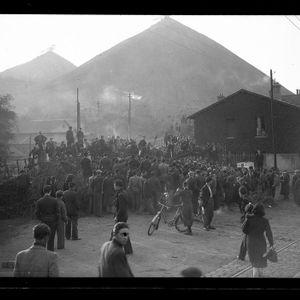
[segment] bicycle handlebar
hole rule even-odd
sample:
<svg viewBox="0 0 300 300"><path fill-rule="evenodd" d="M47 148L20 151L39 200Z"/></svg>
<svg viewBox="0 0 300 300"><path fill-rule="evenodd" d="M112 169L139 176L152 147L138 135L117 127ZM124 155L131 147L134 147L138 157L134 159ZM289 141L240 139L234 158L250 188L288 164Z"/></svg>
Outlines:
<svg viewBox="0 0 300 300"><path fill-rule="evenodd" d="M160 204L162 206L167 208L168 210L170 207L160 202L157 203Z"/></svg>

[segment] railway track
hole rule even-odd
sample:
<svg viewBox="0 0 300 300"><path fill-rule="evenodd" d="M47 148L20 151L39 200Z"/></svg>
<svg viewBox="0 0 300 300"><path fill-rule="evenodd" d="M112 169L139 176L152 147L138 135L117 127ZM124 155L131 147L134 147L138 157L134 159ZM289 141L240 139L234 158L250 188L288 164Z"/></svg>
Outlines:
<svg viewBox="0 0 300 300"><path fill-rule="evenodd" d="M237 277L251 269L252 267L251 265L247 265L245 268L237 272L230 276L230 277L234 278ZM283 251L293 245L300 241L300 239L299 239L297 240L296 240L282 247L278 250L277 249L277 254L281 253Z"/></svg>

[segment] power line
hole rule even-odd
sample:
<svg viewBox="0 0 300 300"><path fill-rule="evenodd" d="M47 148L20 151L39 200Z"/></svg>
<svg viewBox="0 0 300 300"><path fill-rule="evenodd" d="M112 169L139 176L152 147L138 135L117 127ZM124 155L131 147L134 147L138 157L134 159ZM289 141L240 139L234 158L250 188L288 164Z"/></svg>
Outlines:
<svg viewBox="0 0 300 300"><path fill-rule="evenodd" d="M291 22L300 32L300 27L299 27L291 20L286 16L284 17L287 18L289 22Z"/></svg>

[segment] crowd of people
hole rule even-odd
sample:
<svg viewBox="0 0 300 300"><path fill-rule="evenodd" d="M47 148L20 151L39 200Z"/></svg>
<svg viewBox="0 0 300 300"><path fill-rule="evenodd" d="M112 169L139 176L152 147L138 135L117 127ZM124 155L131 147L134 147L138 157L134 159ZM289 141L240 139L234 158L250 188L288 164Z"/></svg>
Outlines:
<svg viewBox="0 0 300 300"><path fill-rule="evenodd" d="M213 225L214 211L221 209L232 210L234 205L238 205L245 235L241 248L240 259L243 259L247 249L253 268L264 268L267 262L261 259L267 244L263 241L259 251L253 243L252 229L257 234L256 224L260 224L259 234L266 231L271 246L273 246L273 238L269 223L264 220L255 222L255 216L263 217L264 213L263 206L273 207L279 200L281 194L284 201L289 199L290 189L290 175L274 168L264 169L260 162L253 167L227 165L219 161L214 153L218 150L215 144L207 144L202 148L206 150L201 155L195 150L196 146L189 138L176 138L169 135L165 140L165 146L158 148L146 141L144 136L139 142L112 137L106 140L102 137L94 140L89 144L80 133L76 143L70 132L73 128L69 128L66 137L66 151L57 150L52 152L40 132L36 148L46 152L50 160L63 159L67 156L77 157L88 201L88 213L100 217L106 214L113 214L115 223L111 233L111 240L102 246L99 270L99 276L133 276L127 262L126 255L134 253L129 239L128 212L156 215L163 194L167 193L169 206L181 203L184 222L187 228L185 234L192 235L193 220L197 215L203 218L203 229L208 231L217 229ZM78 240L78 222L80 207L80 200L78 196L78 188L74 181L74 174L69 174L61 184L53 177L48 180L43 188L43 196L36 203L36 217L44 226L34 228L34 237L38 239L40 230L48 237L42 242L36 241L34 246L44 245L49 251L54 251L54 239L57 232L57 249L64 249L64 239ZM296 171L292 179L292 191L296 202L300 205L300 172ZM18 270L21 254L18 253L15 274L25 274ZM120 272L112 265L114 258L120 266ZM261 276L261 270L255 270L255 276ZM56 267L48 275L57 274ZM119 248L124 246L125 252L121 253ZM47 259L56 260L52 254ZM181 145L180 150L175 150L175 146ZM78 150L72 152L72 146Z"/></svg>

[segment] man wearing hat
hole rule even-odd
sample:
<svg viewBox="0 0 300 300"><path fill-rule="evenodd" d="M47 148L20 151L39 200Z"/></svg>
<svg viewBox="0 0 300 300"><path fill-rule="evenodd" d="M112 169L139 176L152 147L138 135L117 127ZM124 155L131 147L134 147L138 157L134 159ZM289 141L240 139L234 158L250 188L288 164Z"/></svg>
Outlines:
<svg viewBox="0 0 300 300"><path fill-rule="evenodd" d="M202 206L203 216L204 230L208 231L216 228L211 225L214 213L214 204L212 188L213 181L212 177L208 176L206 179L206 184L204 185L200 191L200 202L199 204L201 208Z"/></svg>
<svg viewBox="0 0 300 300"><path fill-rule="evenodd" d="M41 223L34 226L33 229L34 242L32 246L27 249L20 252L16 255L15 264L13 272L13 277L59 277L59 271L57 259L57 254L53 252L46 249L46 247L50 234L51 230L49 226L43 223Z"/></svg>

